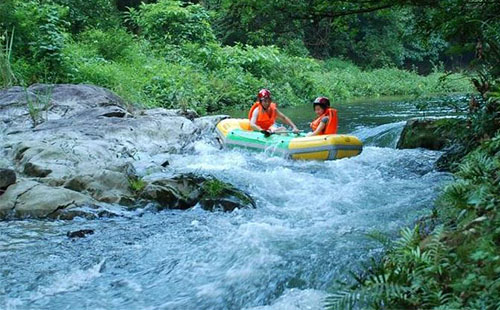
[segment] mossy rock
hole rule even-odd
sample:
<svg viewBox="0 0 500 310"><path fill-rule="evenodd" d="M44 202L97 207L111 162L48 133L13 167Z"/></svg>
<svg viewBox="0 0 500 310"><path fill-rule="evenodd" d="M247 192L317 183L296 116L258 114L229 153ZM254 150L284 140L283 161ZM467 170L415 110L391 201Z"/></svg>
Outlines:
<svg viewBox="0 0 500 310"><path fill-rule="evenodd" d="M158 179L151 182L146 185L140 194L140 198L157 202L161 209L187 209L193 207L199 203L203 209L211 211L217 210L228 211L232 211L237 208L255 208L255 202L249 195L229 184L212 177L205 177L192 174L182 174L170 178Z"/></svg>
<svg viewBox="0 0 500 310"><path fill-rule="evenodd" d="M397 144L398 149L424 148L432 150L441 150L451 144L453 140L457 138L459 133L465 129L465 120L454 118L433 118L431 119L412 119L408 120Z"/></svg>
<svg viewBox="0 0 500 310"><path fill-rule="evenodd" d="M214 178L210 178L202 184L202 195L200 203L203 209L212 211L215 210L232 211L237 208L256 208L255 201L248 194L235 188L231 185Z"/></svg>

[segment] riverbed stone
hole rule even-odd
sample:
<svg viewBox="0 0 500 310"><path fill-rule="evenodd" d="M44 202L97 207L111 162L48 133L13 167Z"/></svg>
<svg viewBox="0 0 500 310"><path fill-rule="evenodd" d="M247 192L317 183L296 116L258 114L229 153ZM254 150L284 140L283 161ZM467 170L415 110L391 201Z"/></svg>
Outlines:
<svg viewBox="0 0 500 310"><path fill-rule="evenodd" d="M83 230L73 231L68 231L66 235L70 238L83 238L87 236L87 235L91 235L94 234L95 231L91 229L81 229Z"/></svg>
<svg viewBox="0 0 500 310"><path fill-rule="evenodd" d="M455 172L458 167L458 165L467 154L467 150L464 145L458 144L453 144L443 150L444 152L438 159L435 164L435 168L439 171Z"/></svg>

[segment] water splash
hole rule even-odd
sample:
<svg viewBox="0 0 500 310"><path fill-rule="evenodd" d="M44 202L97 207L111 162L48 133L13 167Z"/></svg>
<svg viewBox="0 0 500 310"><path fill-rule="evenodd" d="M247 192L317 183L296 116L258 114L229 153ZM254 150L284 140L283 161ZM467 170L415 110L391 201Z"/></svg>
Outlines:
<svg viewBox="0 0 500 310"><path fill-rule="evenodd" d="M357 137L362 140L365 146L369 146L388 147L395 148L399 139L403 129L406 122L404 121L402 122L398 122L380 125L375 127L366 127L362 126L353 131L351 134Z"/></svg>

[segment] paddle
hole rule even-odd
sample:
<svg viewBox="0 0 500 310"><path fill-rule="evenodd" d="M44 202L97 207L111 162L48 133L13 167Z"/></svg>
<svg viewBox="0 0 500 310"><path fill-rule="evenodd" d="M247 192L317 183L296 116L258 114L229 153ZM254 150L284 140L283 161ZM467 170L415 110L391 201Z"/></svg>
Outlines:
<svg viewBox="0 0 500 310"><path fill-rule="evenodd" d="M262 132L266 138L271 136L273 134L283 134L294 133L298 133L296 134L303 132L303 130L299 130L298 132L290 131L284 131L272 132L265 130L261 130L261 134Z"/></svg>

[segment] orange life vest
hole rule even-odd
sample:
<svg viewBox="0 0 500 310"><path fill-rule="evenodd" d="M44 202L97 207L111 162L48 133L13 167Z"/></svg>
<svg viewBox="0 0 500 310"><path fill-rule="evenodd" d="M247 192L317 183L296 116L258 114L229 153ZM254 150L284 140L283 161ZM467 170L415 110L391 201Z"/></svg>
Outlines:
<svg viewBox="0 0 500 310"><path fill-rule="evenodd" d="M338 121L337 110L336 110L332 108L327 108L324 114L323 114L314 120L310 125L312 130L315 131L318 127L320 125L321 121L324 117L328 117L329 119L323 130L320 134L321 135L331 134L335 134L337 133Z"/></svg>
<svg viewBox="0 0 500 310"><path fill-rule="evenodd" d="M257 119L256 124L264 130L267 130L274 124L277 117L277 108L275 103L271 103L267 110L268 111L264 111L260 103L261 102L255 102L253 106L251 108L248 116L251 121L252 115L253 113L256 108L260 108Z"/></svg>

